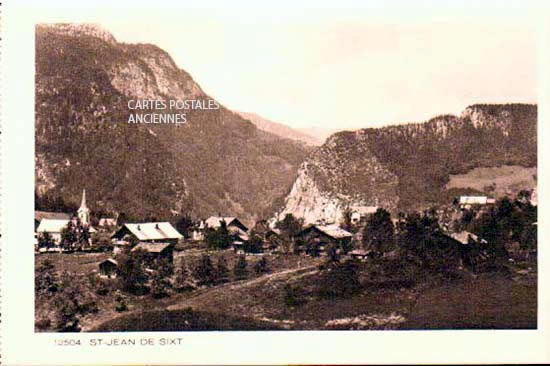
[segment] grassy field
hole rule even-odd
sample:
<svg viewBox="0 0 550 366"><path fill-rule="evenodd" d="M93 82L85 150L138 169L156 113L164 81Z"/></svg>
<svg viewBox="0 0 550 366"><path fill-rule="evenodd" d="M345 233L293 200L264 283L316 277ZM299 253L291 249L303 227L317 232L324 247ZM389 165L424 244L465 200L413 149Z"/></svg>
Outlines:
<svg viewBox="0 0 550 366"><path fill-rule="evenodd" d="M497 275L486 275L475 279L447 284L429 290L419 297L406 323L403 324L402 329L537 329L537 289L535 280L524 282L520 282Z"/></svg>
<svg viewBox="0 0 550 366"><path fill-rule="evenodd" d="M186 299L213 289L208 288L187 292L180 293L172 291L169 297L158 299L153 298L150 294L139 296L128 294L123 294L128 310L122 313L116 311L117 302L114 295L116 288L116 279L105 280L109 288L109 293L102 295L98 294L95 287L90 281L90 277L97 278L98 264L106 258L112 257L112 253L44 253L35 256L35 263L37 267L47 260L53 263L57 273L68 272L72 279L72 284L78 288L80 293L85 294L88 300L96 303L99 311L85 316L79 321L83 331L88 331L105 322L129 313L140 313L148 311L165 309L176 304L185 303ZM261 259L262 255L247 256L248 268L248 275L246 280L236 281L232 273L232 267L238 256L232 251L221 251L207 252L203 250L190 250L190 251L176 253L174 261L176 268L183 260L191 268L201 255L206 253L210 256L215 267L219 256L225 257L230 274L230 282L219 287L232 286L234 282L239 283L258 280L263 276L303 267L314 266L321 260L308 257L280 255L266 255L269 273L265 274L257 274L253 269L255 263ZM56 305L52 299L41 299L36 302L35 318L39 321L46 319L53 319ZM51 331L51 327L37 328L37 331Z"/></svg>
<svg viewBox="0 0 550 366"><path fill-rule="evenodd" d="M454 175L450 175L450 180L446 187L447 189L456 188L472 188L483 193L489 186L494 185L495 188L492 194L499 197L509 194L514 195L523 189L531 189L536 187L536 181L534 177L537 173L536 167L529 168L518 166L500 166L502 167L480 168L476 168L470 171L466 174Z"/></svg>
<svg viewBox="0 0 550 366"><path fill-rule="evenodd" d="M513 275L497 274L485 274L477 276L465 276L460 280L423 282L410 287L392 286L379 286L364 273L361 277L362 287L358 293L348 298L327 299L317 296L315 291L321 275L318 268L323 259L291 255L281 256L275 255L267 256L272 272L260 275L251 272L247 279L182 293L172 292L168 298L156 299L149 295L124 295L129 311L121 313L115 311L114 286L110 293L100 297L89 283L88 274L97 269L97 264L110 254L46 254L37 256L37 263L49 258L59 271L66 270L74 274L74 282L82 292L89 294L97 304L99 311L81 318L82 331L165 330L200 330L217 329L221 330L284 329L298 330L333 329L499 329L536 328L537 301L536 270L527 273L518 266ZM37 303L37 318L51 317L54 303ZM300 304L288 305L285 301L289 285L295 289L300 299ZM225 256L229 266L237 257L234 253L228 251L211 253L213 257ZM191 252L176 259L192 262L202 253ZM250 267L260 256L247 257Z"/></svg>

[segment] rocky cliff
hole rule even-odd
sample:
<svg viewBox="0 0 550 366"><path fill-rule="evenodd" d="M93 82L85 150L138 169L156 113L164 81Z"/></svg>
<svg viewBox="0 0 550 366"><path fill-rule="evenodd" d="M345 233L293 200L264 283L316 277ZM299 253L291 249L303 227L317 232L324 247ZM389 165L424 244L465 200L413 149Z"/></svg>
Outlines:
<svg viewBox="0 0 550 366"><path fill-rule="evenodd" d="M281 218L288 213L304 218L306 222L324 221L340 222L345 208L366 213L373 206L383 207L393 212L421 209L443 203L448 203L452 195L461 192L447 191L445 187L451 174L465 173L477 167L492 167L504 165L514 165L532 167L537 164L537 109L535 105L518 104L498 105L479 105L469 106L460 116L443 115L422 123L411 123L375 129L364 129L352 132L341 132L332 136L301 165L298 175L277 217Z"/></svg>

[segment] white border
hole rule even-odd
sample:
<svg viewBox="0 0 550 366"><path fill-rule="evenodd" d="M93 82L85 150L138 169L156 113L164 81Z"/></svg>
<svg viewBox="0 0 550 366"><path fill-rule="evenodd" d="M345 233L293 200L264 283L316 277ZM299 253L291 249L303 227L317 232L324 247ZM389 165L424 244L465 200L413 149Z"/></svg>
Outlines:
<svg viewBox="0 0 550 366"><path fill-rule="evenodd" d="M65 17L63 10L71 7L82 11L82 20L89 20L86 14L97 14L96 3L81 4L65 1L50 1L41 5L37 2L3 4L2 25L2 125L2 208L3 246L1 254L2 306L1 331L2 347L1 361L7 365L88 364L193 364L380 363L532 363L550 362L550 340L548 314L548 274L549 252L545 247L548 231L544 224L548 215L545 205L539 204L539 329L530 331L461 331L293 332L225 332L100 334L102 338L183 337L183 345L178 347L60 347L53 344L54 339L77 338L84 341L98 336L90 333L74 335L34 334L34 253L31 245L33 232L34 150L34 24L50 20L57 11L60 20L81 21ZM539 23L539 164L538 173L539 181L549 182L550 168L546 159L548 155L549 130L545 127L550 118L550 109L547 104L550 99L550 34L546 6L529 2L539 7L532 20ZM385 9L382 2L363 3L358 1L334 2L324 1L320 3L304 2L303 6L339 7L367 6L381 13L394 11L397 19L419 19L435 12L437 2L417 1L412 7L405 2L391 2ZM437 9L476 11L480 5L476 2L447 2ZM122 1L112 5L100 1L104 8L124 8L152 5L144 1ZM511 17L526 2L487 2L496 7L508 6L507 15ZM251 2L231 3L231 10L244 12L255 5ZM548 189L539 184L539 202L547 202ZM301 10L289 0L282 5L299 15ZM170 6L169 2L155 1L154 6ZM209 2L206 6L228 6L220 2ZM48 7L42 12L39 6Z"/></svg>

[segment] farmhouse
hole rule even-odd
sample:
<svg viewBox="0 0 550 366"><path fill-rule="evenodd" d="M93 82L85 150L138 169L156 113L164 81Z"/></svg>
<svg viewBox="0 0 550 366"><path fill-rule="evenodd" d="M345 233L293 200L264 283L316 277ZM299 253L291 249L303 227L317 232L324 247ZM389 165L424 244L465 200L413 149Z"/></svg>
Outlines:
<svg viewBox="0 0 550 366"><path fill-rule="evenodd" d="M365 221L368 216L375 213L379 207L375 206L365 206L363 207L359 207L355 210L351 212L351 223L355 225L359 224L364 221Z"/></svg>
<svg viewBox="0 0 550 366"><path fill-rule="evenodd" d="M459 206L462 208L469 208L473 206L480 206L485 205L492 204L496 203L494 198L489 198L486 196L460 196L459 199Z"/></svg>
<svg viewBox="0 0 550 366"><path fill-rule="evenodd" d="M303 241L308 246L314 248L319 251L324 251L327 245L334 244L339 246L350 245L353 235L347 231L334 224L330 225L310 225L297 234L296 239Z"/></svg>
<svg viewBox="0 0 550 366"><path fill-rule="evenodd" d="M116 276L116 271L118 266L118 262L112 258L108 258L99 264L99 271L101 276L104 276L108 278L111 278Z"/></svg>
<svg viewBox="0 0 550 366"><path fill-rule="evenodd" d="M171 262L173 261L173 252L174 244L169 242L162 242L164 243L157 242L153 243L151 242L140 242L131 250L132 252L139 251L144 251L144 258L146 265L150 265L156 261L161 259L165 259Z"/></svg>
<svg viewBox="0 0 550 366"><path fill-rule="evenodd" d="M113 218L101 218L99 221L98 226L103 227L101 228L116 227L117 225L117 219Z"/></svg>
<svg viewBox="0 0 550 366"><path fill-rule="evenodd" d="M199 229L204 229L207 227L216 229L220 227L222 222L225 222L226 226L231 233L232 230L238 229L243 232L247 232L248 228L236 217L231 217L211 216L200 225Z"/></svg>
<svg viewBox="0 0 550 366"><path fill-rule="evenodd" d="M148 223L144 223L126 224L114 233L111 235L111 239L118 241L124 240L128 241L131 239L142 242L156 243L157 242L176 244L183 236L168 222L152 222Z"/></svg>
<svg viewBox="0 0 550 366"><path fill-rule="evenodd" d="M370 253L370 251L365 250L361 249L356 249L349 252L349 254L350 256L355 259L366 260Z"/></svg>
<svg viewBox="0 0 550 366"><path fill-rule="evenodd" d="M36 211L35 212L35 231L37 231L38 227L43 219L65 220L70 220L72 215L68 213L58 212Z"/></svg>
<svg viewBox="0 0 550 366"><path fill-rule="evenodd" d="M488 243L483 239L479 240L478 236L474 234L467 231L460 231L462 232L448 234L451 237L462 244L465 245L469 244L471 241L475 242L484 243Z"/></svg>
<svg viewBox="0 0 550 366"><path fill-rule="evenodd" d="M68 226L70 219L53 219L43 218L40 223L36 231L37 231L39 237L47 233L49 234L56 245L58 245L61 241L61 234L62 230Z"/></svg>

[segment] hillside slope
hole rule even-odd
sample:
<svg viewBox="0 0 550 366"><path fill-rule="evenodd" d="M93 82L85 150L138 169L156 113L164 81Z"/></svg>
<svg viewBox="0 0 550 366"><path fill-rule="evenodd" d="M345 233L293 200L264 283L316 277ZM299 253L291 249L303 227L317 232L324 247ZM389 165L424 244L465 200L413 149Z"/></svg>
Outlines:
<svg viewBox="0 0 550 366"><path fill-rule="evenodd" d="M241 112L236 112L243 118L250 121L259 129L276 135L280 137L302 142L311 146L321 146L325 141L308 134L280 123L269 120L255 113Z"/></svg>
<svg viewBox="0 0 550 366"><path fill-rule="evenodd" d="M290 193L285 199L284 207L277 216L281 218L287 213L292 213L311 222L318 220L339 221L346 207L361 211L370 206L384 207L392 211L403 211L426 208L440 203L449 202L450 192L445 189L451 175L463 174L477 167L519 166L524 167L537 167L537 105L517 104L501 105L474 105L469 107L459 116L448 115L436 117L427 122L392 126L377 129L371 128L350 132L340 132L333 135L303 163Z"/></svg>
<svg viewBox="0 0 550 366"><path fill-rule="evenodd" d="M58 197L71 204L78 203L82 188L86 189L92 211L122 212L134 219L169 217L172 210L189 212L196 217L218 214L239 216L249 223L272 212L271 204L287 192L306 153L303 145L257 129L253 124L223 107L212 110L193 110L187 112L187 123L183 125L141 124L127 124L130 111L127 104L129 99L198 100L210 99L185 71L178 68L167 53L152 44L120 44L107 32L93 25L37 25L36 32L36 187L38 200L51 201Z"/></svg>

